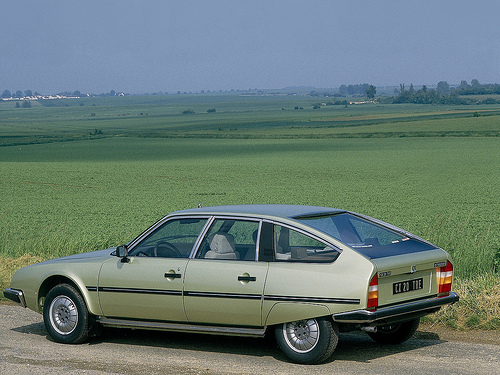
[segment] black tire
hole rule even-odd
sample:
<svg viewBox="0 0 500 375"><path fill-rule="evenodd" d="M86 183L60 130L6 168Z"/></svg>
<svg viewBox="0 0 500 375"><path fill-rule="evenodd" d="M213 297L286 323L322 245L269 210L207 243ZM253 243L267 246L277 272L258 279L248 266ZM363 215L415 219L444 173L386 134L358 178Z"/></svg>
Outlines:
<svg viewBox="0 0 500 375"><path fill-rule="evenodd" d="M85 342L89 336L89 315L87 307L81 295L75 288L68 284L61 284L52 288L47 295L44 303L43 312L44 324L50 336L57 342L62 343L75 344Z"/></svg>
<svg viewBox="0 0 500 375"><path fill-rule="evenodd" d="M376 333L368 332L368 334L372 339L378 343L387 345L391 345L400 344L406 341L412 337L416 331L419 325L420 318L419 318L401 323L378 327L377 331Z"/></svg>
<svg viewBox="0 0 500 375"><path fill-rule="evenodd" d="M304 320L291 322L282 324L275 327L275 334L278 345L285 355L294 362L304 364L314 364L322 362L329 358L337 346L339 333L338 326L330 320L323 318L313 318Z"/></svg>

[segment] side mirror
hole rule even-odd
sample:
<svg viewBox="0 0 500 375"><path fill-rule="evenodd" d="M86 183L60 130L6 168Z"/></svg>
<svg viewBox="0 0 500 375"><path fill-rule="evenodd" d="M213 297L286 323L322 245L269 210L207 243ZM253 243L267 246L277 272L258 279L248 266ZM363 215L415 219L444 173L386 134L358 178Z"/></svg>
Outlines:
<svg viewBox="0 0 500 375"><path fill-rule="evenodd" d="M125 244L121 246L118 246L116 249L116 256L122 258L121 260L123 263L127 263L129 260L127 256L128 256L128 250Z"/></svg>

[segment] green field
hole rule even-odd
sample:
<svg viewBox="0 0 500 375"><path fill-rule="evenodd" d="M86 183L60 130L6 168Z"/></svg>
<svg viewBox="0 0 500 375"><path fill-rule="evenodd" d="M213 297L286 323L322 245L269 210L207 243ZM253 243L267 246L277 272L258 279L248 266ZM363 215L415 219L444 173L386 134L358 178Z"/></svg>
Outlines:
<svg viewBox="0 0 500 375"><path fill-rule="evenodd" d="M296 97L242 97L235 95L200 96L155 96L73 99L36 103L29 109L16 109L12 102L0 102L0 256L7 262L27 254L42 259L102 248L127 242L160 217L176 209L223 204L266 203L309 204L349 209L385 220L431 240L453 254L457 278L464 280L486 275L497 277L500 264L500 105L458 107L406 105L326 105L324 98ZM0 287L6 287L15 265L0 280ZM311 109L318 102L321 109ZM214 107L216 113L206 113Z"/></svg>

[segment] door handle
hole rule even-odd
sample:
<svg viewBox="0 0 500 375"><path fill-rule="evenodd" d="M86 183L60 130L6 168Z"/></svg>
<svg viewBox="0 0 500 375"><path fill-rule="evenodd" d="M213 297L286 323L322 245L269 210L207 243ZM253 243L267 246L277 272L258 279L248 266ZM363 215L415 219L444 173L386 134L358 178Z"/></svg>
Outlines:
<svg viewBox="0 0 500 375"><path fill-rule="evenodd" d="M164 274L164 277L168 279L169 280L179 279L183 276L182 275L174 272L168 272Z"/></svg>
<svg viewBox="0 0 500 375"><path fill-rule="evenodd" d="M256 277L249 276L245 276L241 275L243 276L238 276L238 281L244 281L248 282L252 281L256 281Z"/></svg>

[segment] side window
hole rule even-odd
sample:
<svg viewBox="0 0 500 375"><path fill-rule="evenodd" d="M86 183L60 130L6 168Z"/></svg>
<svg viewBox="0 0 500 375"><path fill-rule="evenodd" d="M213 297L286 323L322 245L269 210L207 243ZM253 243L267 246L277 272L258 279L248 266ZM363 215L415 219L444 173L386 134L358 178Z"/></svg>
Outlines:
<svg viewBox="0 0 500 375"><path fill-rule="evenodd" d="M231 260L242 260L253 261L256 257L256 246L259 224L257 221L253 221L226 219L216 219L213 223L206 235L198 252L196 258Z"/></svg>
<svg viewBox="0 0 500 375"><path fill-rule="evenodd" d="M274 225L274 238L276 254L276 261L303 262L333 262L338 257L339 253L338 251L330 246L307 235L289 228L277 225Z"/></svg>
<svg viewBox="0 0 500 375"><path fill-rule="evenodd" d="M177 219L169 220L140 242L130 253L131 256L166 257L169 258L188 258L197 239L207 220L206 218L188 218L184 219Z"/></svg>

